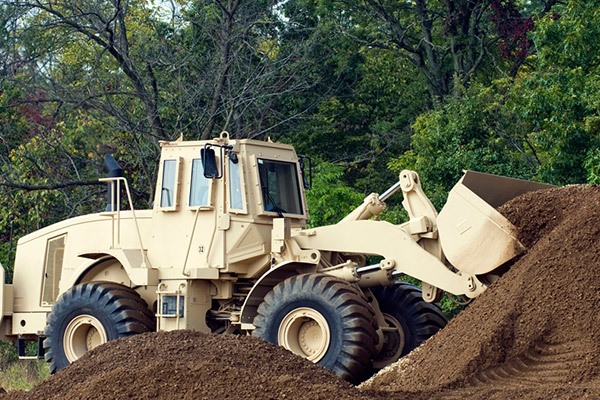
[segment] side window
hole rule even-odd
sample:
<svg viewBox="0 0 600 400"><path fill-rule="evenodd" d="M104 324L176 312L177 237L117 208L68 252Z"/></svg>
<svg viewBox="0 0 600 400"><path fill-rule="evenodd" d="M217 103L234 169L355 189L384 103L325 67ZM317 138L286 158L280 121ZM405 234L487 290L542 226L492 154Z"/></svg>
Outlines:
<svg viewBox="0 0 600 400"><path fill-rule="evenodd" d="M51 304L55 302L59 293L59 285L63 265L66 234L49 240L48 240L47 244L43 279L42 300L42 304Z"/></svg>
<svg viewBox="0 0 600 400"><path fill-rule="evenodd" d="M192 159L192 171L189 203L190 207L206 206L210 205L209 193L210 185L210 180L204 176L203 170L202 159Z"/></svg>
<svg viewBox="0 0 600 400"><path fill-rule="evenodd" d="M176 207L177 196L178 160L172 159L168 160L164 160L163 165L161 195L160 207L167 209L175 209Z"/></svg>
<svg viewBox="0 0 600 400"><path fill-rule="evenodd" d="M230 194L229 192L230 200L230 208L236 210L244 210L242 186L240 171L240 166L239 162L234 163L230 158L229 163L229 182Z"/></svg>

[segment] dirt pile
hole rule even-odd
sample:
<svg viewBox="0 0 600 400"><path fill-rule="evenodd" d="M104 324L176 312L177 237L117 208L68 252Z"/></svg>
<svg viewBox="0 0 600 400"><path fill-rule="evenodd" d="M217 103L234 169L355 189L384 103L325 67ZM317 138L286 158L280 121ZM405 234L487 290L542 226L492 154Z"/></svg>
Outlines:
<svg viewBox="0 0 600 400"><path fill-rule="evenodd" d="M361 387L390 393L393 397L420 398L540 398L600 398L600 254L600 187L571 186L527 194L503 206L500 211L519 228L520 240L530 249L500 280L449 323L447 327L407 357L377 375Z"/></svg>
<svg viewBox="0 0 600 400"><path fill-rule="evenodd" d="M34 399L39 400L86 399L105 400L134 399L194 400L205 399L335 399L370 399L348 383L336 377L332 372L298 357L284 349L249 336L213 335L190 331L173 331L139 335L111 342L91 351L75 363L55 374L29 392L12 392L0 398L6 400Z"/></svg>
<svg viewBox="0 0 600 400"><path fill-rule="evenodd" d="M0 400L45 399L304 399L504 399L509 398L546 399L600 398L600 222L600 187L572 186L528 194L503 206L501 210L520 230L520 240L530 249L503 277L437 334L411 354L378 374L358 389L340 380L329 371L297 357L283 349L250 337L208 335L187 331L151 333L111 342L92 351L77 362L61 371L28 393L15 392L0 396Z"/></svg>

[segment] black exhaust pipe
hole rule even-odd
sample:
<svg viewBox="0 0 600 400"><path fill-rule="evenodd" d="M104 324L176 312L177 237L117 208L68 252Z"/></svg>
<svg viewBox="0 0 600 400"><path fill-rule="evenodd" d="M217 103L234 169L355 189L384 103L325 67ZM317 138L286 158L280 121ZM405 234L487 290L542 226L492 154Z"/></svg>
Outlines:
<svg viewBox="0 0 600 400"><path fill-rule="evenodd" d="M105 169L108 173L108 178L123 177L123 170L118 163L111 154L106 154L104 158L104 165ZM118 194L117 191L117 182L107 182L107 203L106 207L105 212L109 212L116 211L117 206L116 202Z"/></svg>

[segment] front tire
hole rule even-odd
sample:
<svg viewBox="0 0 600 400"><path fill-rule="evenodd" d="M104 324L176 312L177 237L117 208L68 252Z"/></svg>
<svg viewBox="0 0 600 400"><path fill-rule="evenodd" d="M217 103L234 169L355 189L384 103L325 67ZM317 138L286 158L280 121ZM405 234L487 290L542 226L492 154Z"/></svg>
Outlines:
<svg viewBox="0 0 600 400"><path fill-rule="evenodd" d="M77 285L62 294L54 305L48 318L45 330L46 338L43 343L45 351L45 358L50 364L51 373L58 371L81 357L88 351L111 340L136 334L155 330L154 316L148 308L146 303L134 290L122 285L110 282L91 282Z"/></svg>
<svg viewBox="0 0 600 400"><path fill-rule="evenodd" d="M304 274L289 278L275 286L267 295L259 307L254 322L255 328L253 335L269 342L280 345L296 354L332 370L339 376L354 383L358 382L370 372L372 356L376 353L375 346L377 340L376 327L373 315L363 295L358 289L344 281L324 274Z"/></svg>
<svg viewBox="0 0 600 400"><path fill-rule="evenodd" d="M374 368L380 369L395 362L400 358L407 354L441 329L447 324L447 319L437 305L423 301L421 289L408 283L400 282L392 286L371 288L378 302L381 311L390 329L383 329L384 339L383 348L374 359L373 364Z"/></svg>

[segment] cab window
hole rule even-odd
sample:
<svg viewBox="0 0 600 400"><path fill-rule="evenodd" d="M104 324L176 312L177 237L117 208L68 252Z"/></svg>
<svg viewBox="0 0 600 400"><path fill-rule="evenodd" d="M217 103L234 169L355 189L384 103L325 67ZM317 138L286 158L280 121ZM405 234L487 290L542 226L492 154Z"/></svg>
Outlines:
<svg viewBox="0 0 600 400"><path fill-rule="evenodd" d="M258 164L264 212L274 212L280 214L286 213L293 214L303 214L300 186L298 180L298 175L295 163L291 163L264 159L258 159Z"/></svg>
<svg viewBox="0 0 600 400"><path fill-rule="evenodd" d="M229 192L230 200L230 208L236 210L243 210L244 208L242 190L242 185L240 171L240 165L239 161L235 162L230 159L229 162L229 184L230 194Z"/></svg>
<svg viewBox="0 0 600 400"><path fill-rule="evenodd" d="M210 184L210 180L204 176L203 170L202 159L192 159L192 169L189 204L191 207L206 206L210 206L209 194Z"/></svg>
<svg viewBox="0 0 600 400"><path fill-rule="evenodd" d="M163 208L171 209L175 208L176 204L176 189L177 167L177 160L172 159L170 160L164 160L163 166L160 207Z"/></svg>

